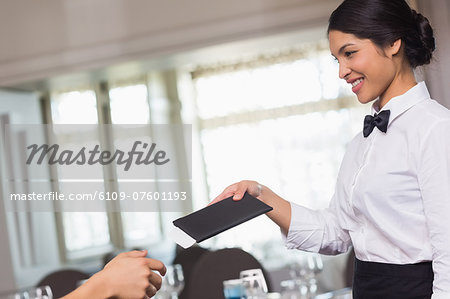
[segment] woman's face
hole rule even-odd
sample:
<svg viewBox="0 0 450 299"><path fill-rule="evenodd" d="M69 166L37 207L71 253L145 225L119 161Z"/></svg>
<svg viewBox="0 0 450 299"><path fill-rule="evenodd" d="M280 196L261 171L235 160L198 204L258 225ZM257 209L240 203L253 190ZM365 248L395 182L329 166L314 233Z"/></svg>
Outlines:
<svg viewBox="0 0 450 299"><path fill-rule="evenodd" d="M336 58L339 64L339 77L345 80L352 85L352 91L356 94L359 101L364 104L370 102L378 97L383 95L388 89L396 75L396 66L392 58L388 53L384 52L369 39L359 39L354 35L335 30L329 31L329 41L331 54Z"/></svg>

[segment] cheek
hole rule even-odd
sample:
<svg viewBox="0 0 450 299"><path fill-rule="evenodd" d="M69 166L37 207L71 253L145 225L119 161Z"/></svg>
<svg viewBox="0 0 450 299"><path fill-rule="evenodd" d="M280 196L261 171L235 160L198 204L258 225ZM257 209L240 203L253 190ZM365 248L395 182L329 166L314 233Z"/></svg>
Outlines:
<svg viewBox="0 0 450 299"><path fill-rule="evenodd" d="M358 99L363 103L367 103L371 101L381 94L386 88L389 84L390 80L392 80L392 70L392 66L386 58L376 55L378 56L367 56L354 64L355 70L360 72L361 74L365 76L366 84L358 95Z"/></svg>
<svg viewBox="0 0 450 299"><path fill-rule="evenodd" d="M371 55L362 55L357 59L353 60L352 63L352 69L360 74L365 76L367 80L373 81L374 79L375 81L378 76L378 74L382 71L382 67L380 66L380 62L378 58Z"/></svg>
<svg viewBox="0 0 450 299"><path fill-rule="evenodd" d="M395 68L393 64L389 59L378 54L374 55L368 55L362 59L358 63L358 67L360 67L362 73L366 76L367 82L371 84L371 89L376 93L385 87L392 79L395 74Z"/></svg>
<svg viewBox="0 0 450 299"><path fill-rule="evenodd" d="M378 56L370 55L372 56L367 56L361 61L361 65L364 65L366 74L369 78L370 79L375 79L379 76L381 75L383 68L384 62L382 58L377 55Z"/></svg>
<svg viewBox="0 0 450 299"><path fill-rule="evenodd" d="M384 57L380 57L372 62L371 68L372 72L372 78L374 82L380 90L378 92L383 91L388 86L395 76L395 67L392 62L388 59Z"/></svg>

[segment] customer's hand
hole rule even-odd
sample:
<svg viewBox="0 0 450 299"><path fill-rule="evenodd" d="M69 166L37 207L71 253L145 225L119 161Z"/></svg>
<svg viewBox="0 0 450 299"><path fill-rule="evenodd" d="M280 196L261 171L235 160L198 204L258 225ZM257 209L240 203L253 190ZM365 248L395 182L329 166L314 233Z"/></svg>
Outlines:
<svg viewBox="0 0 450 299"><path fill-rule="evenodd" d="M161 276L151 270L157 270L160 274L165 275L166 269L163 263L154 259L146 258L147 252L146 250L143 251L134 251L122 253L109 262L99 274L104 278L105 283L109 285L110 295L116 298L145 298L145 295L152 297L160 289L162 281Z"/></svg>
<svg viewBox="0 0 450 299"><path fill-rule="evenodd" d="M233 200L241 200L246 192L251 195L257 198L262 195L262 185L255 181L248 180L244 180L233 184L224 189L224 191L220 194L212 201L208 204L210 205L218 202L233 195Z"/></svg>
<svg viewBox="0 0 450 299"><path fill-rule="evenodd" d="M61 299L82 299L86 298L99 299L107 298L126 299L142 299L154 296L161 286L162 280L159 274L152 271L157 271L164 276L166 272L166 268L162 262L154 259L146 258L147 250L135 251L121 253L113 259L100 271L95 274L77 289Z"/></svg>

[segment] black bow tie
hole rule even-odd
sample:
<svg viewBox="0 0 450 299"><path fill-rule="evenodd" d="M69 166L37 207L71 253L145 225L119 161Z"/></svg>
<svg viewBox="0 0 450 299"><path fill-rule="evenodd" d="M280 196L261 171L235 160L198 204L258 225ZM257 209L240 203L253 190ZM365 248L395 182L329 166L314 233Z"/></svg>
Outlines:
<svg viewBox="0 0 450 299"><path fill-rule="evenodd" d="M387 132L388 123L389 123L390 110L384 110L379 113L379 114L375 113L374 116L368 115L367 114L364 120L364 126L363 133L364 137L368 137L371 133L376 125L380 131L381 131L385 133Z"/></svg>

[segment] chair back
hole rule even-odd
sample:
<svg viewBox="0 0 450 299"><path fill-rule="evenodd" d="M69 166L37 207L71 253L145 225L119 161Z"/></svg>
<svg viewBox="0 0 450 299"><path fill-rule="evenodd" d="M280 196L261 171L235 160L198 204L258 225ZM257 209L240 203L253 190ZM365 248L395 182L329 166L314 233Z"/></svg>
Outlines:
<svg viewBox="0 0 450 299"><path fill-rule="evenodd" d="M172 264L179 264L182 266L184 279L185 283L185 286L179 296L180 299L186 299L188 291L190 285L190 281L192 273L192 270L197 262L200 260L201 256L210 251L197 245L193 246L179 251L174 259Z"/></svg>
<svg viewBox="0 0 450 299"><path fill-rule="evenodd" d="M205 253L195 265L192 271L187 291L187 295L186 299L219 299L224 298L223 289L223 281L233 279L239 278L240 272L244 270L259 268L262 269L270 292L271 288L267 273L259 262L250 254L239 248L229 248L211 252Z"/></svg>
<svg viewBox="0 0 450 299"><path fill-rule="evenodd" d="M43 286L47 285L50 286L53 293L54 298L58 298L62 297L66 295L77 288L80 281L84 280L89 278L89 275L81 271L73 269L65 269L63 270L59 270L49 274L42 279L36 286Z"/></svg>

